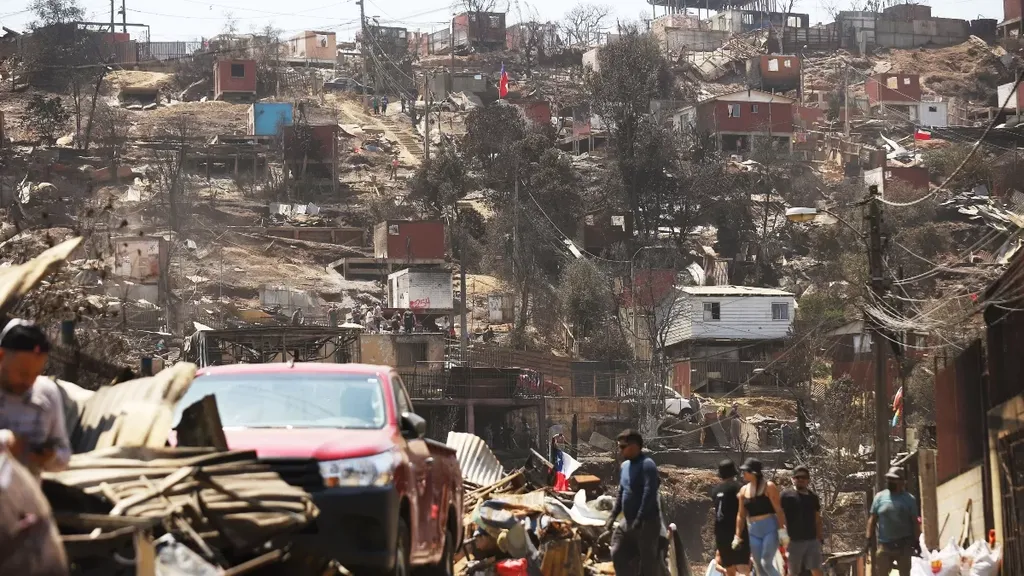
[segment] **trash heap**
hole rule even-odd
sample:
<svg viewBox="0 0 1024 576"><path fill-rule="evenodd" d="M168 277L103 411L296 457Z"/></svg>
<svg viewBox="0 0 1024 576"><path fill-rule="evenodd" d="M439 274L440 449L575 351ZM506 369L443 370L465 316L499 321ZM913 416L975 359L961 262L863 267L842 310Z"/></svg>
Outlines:
<svg viewBox="0 0 1024 576"><path fill-rule="evenodd" d="M555 490L556 467L534 450L523 467L507 473L481 438L472 435L451 432L448 438L447 445L456 450L466 489L464 500L465 545L456 559L455 572L464 575L535 576L576 576L615 573L610 558L610 533L604 528L615 504L613 496L604 494L599 477L583 474L571 474L567 482L569 491ZM673 574L687 574L688 570L681 542L676 535L674 524L662 530L669 543L669 556ZM486 478L492 481L481 484Z"/></svg>

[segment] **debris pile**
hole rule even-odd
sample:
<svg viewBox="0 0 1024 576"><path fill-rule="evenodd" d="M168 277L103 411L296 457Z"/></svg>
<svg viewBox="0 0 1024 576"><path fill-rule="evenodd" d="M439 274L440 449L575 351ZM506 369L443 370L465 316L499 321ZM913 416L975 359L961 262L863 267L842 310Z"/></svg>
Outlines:
<svg viewBox="0 0 1024 576"><path fill-rule="evenodd" d="M603 494L599 478L587 475L570 475L567 492L555 489L556 467L534 450L523 467L506 473L482 439L472 434L449 433L447 444L457 452L466 491L463 506L466 545L456 562L456 573L465 575L478 574L571 574L615 574L610 559L610 532L605 528L615 503L613 496ZM669 559L679 567L679 573L688 574L685 552L673 525L664 526L661 534L669 544ZM481 479L495 479L488 485L479 485Z"/></svg>

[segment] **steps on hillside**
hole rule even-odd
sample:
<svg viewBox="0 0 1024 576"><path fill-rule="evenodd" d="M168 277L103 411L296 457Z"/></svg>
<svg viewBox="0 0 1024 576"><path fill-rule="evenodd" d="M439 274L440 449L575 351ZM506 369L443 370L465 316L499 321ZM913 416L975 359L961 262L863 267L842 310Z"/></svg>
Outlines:
<svg viewBox="0 0 1024 576"><path fill-rule="evenodd" d="M381 122L387 129L391 131L401 145L407 149L409 153L418 158L422 158L423 154L422 146L422 142L408 132L408 130L397 122L386 116L379 118Z"/></svg>

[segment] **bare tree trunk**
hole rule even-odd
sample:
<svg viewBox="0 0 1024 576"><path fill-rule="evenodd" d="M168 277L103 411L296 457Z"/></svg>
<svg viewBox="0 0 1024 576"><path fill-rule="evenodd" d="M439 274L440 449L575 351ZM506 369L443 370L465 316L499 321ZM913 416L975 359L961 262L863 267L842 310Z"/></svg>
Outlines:
<svg viewBox="0 0 1024 576"><path fill-rule="evenodd" d="M88 120L85 133L84 144L84 150L88 150L90 142L91 133L93 122L93 118L96 106L98 95L101 85L106 73L106 68L104 67L101 72L99 77L96 82L92 98L89 120Z"/></svg>

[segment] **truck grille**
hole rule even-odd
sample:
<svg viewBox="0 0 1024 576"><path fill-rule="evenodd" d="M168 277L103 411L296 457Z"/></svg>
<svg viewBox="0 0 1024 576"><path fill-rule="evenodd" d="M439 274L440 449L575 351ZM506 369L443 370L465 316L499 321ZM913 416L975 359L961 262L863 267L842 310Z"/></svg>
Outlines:
<svg viewBox="0 0 1024 576"><path fill-rule="evenodd" d="M308 492L313 493L321 490L325 487L320 473L318 462L314 459L290 458L276 458L262 460L289 485L299 487Z"/></svg>

